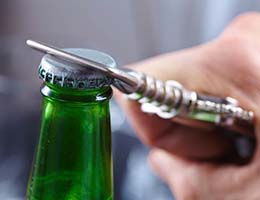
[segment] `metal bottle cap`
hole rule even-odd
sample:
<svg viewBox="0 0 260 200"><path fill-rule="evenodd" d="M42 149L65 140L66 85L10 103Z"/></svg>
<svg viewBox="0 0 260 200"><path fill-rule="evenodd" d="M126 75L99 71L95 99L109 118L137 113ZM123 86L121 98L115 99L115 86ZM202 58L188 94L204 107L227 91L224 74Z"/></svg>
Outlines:
<svg viewBox="0 0 260 200"><path fill-rule="evenodd" d="M38 71L39 77L46 82L63 87L83 89L91 89L104 87L109 86L114 82L113 78L107 76L98 70L96 70L86 67L75 64L68 61L63 60L51 55L47 54L42 58ZM66 51L74 54L103 64L109 67L115 68L116 64L113 58L106 54L99 51L87 49L78 49L74 48L72 49L63 49Z"/></svg>

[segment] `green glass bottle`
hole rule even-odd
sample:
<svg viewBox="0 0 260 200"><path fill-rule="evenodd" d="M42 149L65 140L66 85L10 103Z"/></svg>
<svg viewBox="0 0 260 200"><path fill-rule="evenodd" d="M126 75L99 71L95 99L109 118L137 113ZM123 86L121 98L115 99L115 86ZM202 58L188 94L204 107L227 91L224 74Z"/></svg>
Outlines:
<svg viewBox="0 0 260 200"><path fill-rule="evenodd" d="M39 141L36 151L33 167L28 186L27 195L27 200L113 200L112 168L111 145L111 135L109 105L109 100L112 94L112 89L109 87L113 80L99 73L83 67L61 60L49 55L45 55L42 60L39 69L39 75L45 82L41 90L43 97L42 120ZM98 51L82 49L69 49L68 51L76 54L110 66L115 66L114 60L109 56Z"/></svg>

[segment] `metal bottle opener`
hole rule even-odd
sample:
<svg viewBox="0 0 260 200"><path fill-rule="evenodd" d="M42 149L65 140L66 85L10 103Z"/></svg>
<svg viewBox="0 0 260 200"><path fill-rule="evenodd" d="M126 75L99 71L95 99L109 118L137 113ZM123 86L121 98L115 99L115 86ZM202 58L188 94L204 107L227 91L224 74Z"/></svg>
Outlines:
<svg viewBox="0 0 260 200"><path fill-rule="evenodd" d="M74 55L63 50L43 43L30 40L26 40L27 45L37 50L78 65L98 70L110 77L113 78L113 86L115 87L125 94L131 99L137 101L141 104L141 108L143 112L156 114L160 117L166 119L172 119L178 122L186 124L192 124L196 126L211 126L213 125L223 127L241 134L253 135L254 125L253 127L254 113L240 107L238 101L230 97L224 98L199 94L194 91L191 91L183 87L179 82L171 80L165 82L146 75L139 72L123 68L112 68L97 62Z"/></svg>

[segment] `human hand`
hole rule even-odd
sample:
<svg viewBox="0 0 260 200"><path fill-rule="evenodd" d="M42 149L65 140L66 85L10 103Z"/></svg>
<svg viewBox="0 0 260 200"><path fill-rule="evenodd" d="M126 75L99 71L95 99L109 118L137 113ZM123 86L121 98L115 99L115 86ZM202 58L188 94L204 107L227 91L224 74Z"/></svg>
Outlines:
<svg viewBox="0 0 260 200"><path fill-rule="evenodd" d="M204 129L192 128L174 123L168 120L161 119L156 116L152 116L145 114L140 111L140 107L137 103L125 99L118 93L116 93L117 100L126 112L130 122L143 142L151 146L153 149L150 155L150 162L154 171L167 182L177 198L178 199L260 199L260 192L258 189L260 182L260 176L258 173L260 169L260 162L259 157L260 151L257 147L254 157L251 162L246 165L241 166L217 164L212 162L200 162L195 159L204 159L218 158L229 154L233 150L232 143L222 133L215 129ZM198 47L164 55L130 66L138 70L162 80L176 80L183 84L186 88L199 92L223 97L230 96L238 100L241 107L254 111L255 115L255 130L256 140L258 141L260 137L260 109L258 105L260 102L260 35L260 15L254 13L240 16L233 21L230 25L217 39L206 44Z"/></svg>

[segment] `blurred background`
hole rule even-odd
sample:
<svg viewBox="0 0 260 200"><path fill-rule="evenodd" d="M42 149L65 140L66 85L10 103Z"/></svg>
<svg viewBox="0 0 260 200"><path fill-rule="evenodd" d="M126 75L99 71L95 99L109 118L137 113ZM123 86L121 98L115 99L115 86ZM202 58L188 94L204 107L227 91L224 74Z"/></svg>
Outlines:
<svg viewBox="0 0 260 200"><path fill-rule="evenodd" d="M76 47L97 49L112 55L120 67L158 54L190 47L210 40L217 36L230 21L238 14L251 10L260 10L260 0L245 1L241 0L220 0L216 1L208 0L165 0L161 1L153 0L111 0L107 1L95 0L65 0L61 1L45 0L5 0L0 2L0 149L0 199L7 200L20 200L25 199L26 187L36 142L39 131L41 107L41 96L39 90L41 83L37 76L37 67L42 55L33 51L25 46L25 40L29 38L46 42L61 47ZM150 171L146 159L149 149L141 144L128 124L123 113L113 100L111 106L113 134L115 189L115 200L173 200L173 196L167 187Z"/></svg>

